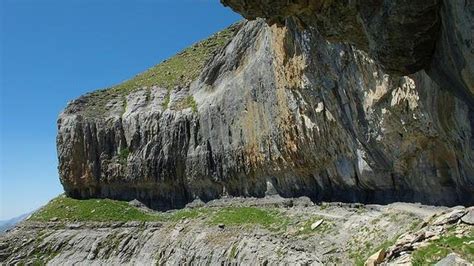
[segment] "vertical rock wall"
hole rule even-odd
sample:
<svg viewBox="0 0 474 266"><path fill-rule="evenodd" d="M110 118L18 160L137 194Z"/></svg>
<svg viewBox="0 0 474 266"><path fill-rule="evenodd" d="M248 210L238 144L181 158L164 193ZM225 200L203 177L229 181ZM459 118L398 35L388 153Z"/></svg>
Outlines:
<svg viewBox="0 0 474 266"><path fill-rule="evenodd" d="M79 198L106 197L131 200L136 198L157 209L181 207L197 198L205 201L224 196L262 196L273 191L287 197L307 195L314 200L335 200L368 202L415 201L434 204L472 204L474 200L474 172L473 107L441 88L423 71L402 77L388 75L365 53L349 45L329 43L313 29L302 30L294 19L288 19L285 27L268 25L262 20L244 22L231 41L208 62L199 77L188 86L171 88L149 87L137 88L125 96L119 95L108 97L102 114L91 116L88 111L89 103L101 94L86 95L70 103L59 119L58 148L61 181L68 195Z"/></svg>

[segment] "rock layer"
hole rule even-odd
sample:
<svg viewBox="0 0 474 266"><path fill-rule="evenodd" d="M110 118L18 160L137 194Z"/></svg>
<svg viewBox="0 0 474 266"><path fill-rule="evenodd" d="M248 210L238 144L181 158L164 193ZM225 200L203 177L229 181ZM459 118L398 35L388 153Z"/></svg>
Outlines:
<svg viewBox="0 0 474 266"><path fill-rule="evenodd" d="M48 220L38 219L38 214L47 211L48 205L5 235L0 235L0 264L5 265L199 265L360 265L368 258L366 265L374 265L375 261L384 265L415 264L421 262L433 264L442 258L443 252L461 252L459 257L472 262L474 255L468 252L474 236L474 226L464 222L463 218L474 210L461 207L452 208L427 206L405 203L394 203L386 206L376 205L329 203L314 205L308 198L284 199L277 197L267 197L263 199L238 198L214 200L205 204L195 202L195 207L165 213L149 212L156 217L162 217L161 221L107 220L94 220L101 216L97 213L86 213L78 205L62 203L62 210L76 215L56 217ZM435 254L423 251L425 247L438 243L443 239ZM83 219L76 221L64 217L79 217ZM313 223L320 223L319 227L313 228ZM369 258L376 251L376 258ZM124 217L116 213L115 218Z"/></svg>
<svg viewBox="0 0 474 266"><path fill-rule="evenodd" d="M243 199L222 200L208 203L205 207L196 209L185 209L174 212L193 212L198 215L184 219L159 222L99 222L85 221L81 222L61 221L50 222L26 221L5 235L0 235L0 263L7 265L27 264L56 265L243 265L257 264L280 265L325 265L337 262L347 264L352 262L351 253L360 253L363 257L367 252L367 244L378 245L405 232L414 224L419 223L423 216L400 210L400 204L367 208L361 205L355 207L339 204L328 204L323 207L313 205L305 199L266 198L257 200L253 199ZM287 226L271 227L249 221L235 225L230 220L220 226L212 223L210 219L226 210L240 211L244 208L267 214L278 214L279 219L286 222ZM310 228L311 222L323 218L323 225L314 229Z"/></svg>
<svg viewBox="0 0 474 266"><path fill-rule="evenodd" d="M232 40L213 56L197 79L186 86L172 88L144 87L135 88L126 95L109 95L101 115L90 115L88 104L99 94L85 96L70 103L58 120L58 146L60 178L67 194L75 198L105 197L130 200L137 199L156 209L178 208L197 198L206 201L224 196L249 196L262 197L266 194L277 193L285 197L308 196L314 200L335 200L385 203L398 200L450 205L474 203L474 108L439 87L424 71L402 77L389 75L365 53L348 44L334 44L327 41L313 28L301 29L296 20L288 19L283 27L277 25L269 26L261 19L242 23Z"/></svg>
<svg viewBox="0 0 474 266"><path fill-rule="evenodd" d="M405 75L414 73L423 69L427 70L431 77L441 86L452 91L462 99L474 105L474 51L472 47L474 32L474 2L466 0L416 0L412 1L398 0L346 0L342 1L322 0L294 0L290 1L282 0L220 0L223 4L228 6L248 19L264 18L271 24L275 23L284 24L287 18L296 19L303 28L317 28L322 35L331 41L348 42L367 52L382 65L388 73Z"/></svg>

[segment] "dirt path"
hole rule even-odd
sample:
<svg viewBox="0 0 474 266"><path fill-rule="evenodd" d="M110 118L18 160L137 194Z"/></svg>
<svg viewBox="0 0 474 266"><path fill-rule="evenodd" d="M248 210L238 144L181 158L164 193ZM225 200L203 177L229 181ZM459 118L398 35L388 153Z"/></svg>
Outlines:
<svg viewBox="0 0 474 266"><path fill-rule="evenodd" d="M418 204L408 203L404 203L398 202L400 203L394 203L387 205L387 208L406 212L411 213L422 218L428 217L433 215L446 209L448 208L444 207L428 206Z"/></svg>

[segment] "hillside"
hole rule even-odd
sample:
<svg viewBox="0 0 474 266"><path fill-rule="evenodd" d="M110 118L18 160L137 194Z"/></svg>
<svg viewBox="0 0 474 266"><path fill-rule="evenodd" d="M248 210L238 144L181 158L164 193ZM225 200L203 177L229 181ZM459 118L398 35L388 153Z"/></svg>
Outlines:
<svg viewBox="0 0 474 266"><path fill-rule="evenodd" d="M143 207L136 201L130 203L111 200L76 200L61 196L52 201L19 226L5 236L0 236L0 263L12 264L58 265L123 264L157 265L192 264L247 264L251 263L266 264L328 264L361 265L373 254L382 249L387 261L396 262L410 260L421 265L437 261L454 252L466 260L474 261L474 229L473 225L474 209L431 207L417 204L395 203L388 206L333 203L313 204L308 198L286 199L276 196L268 197L264 199L246 198L220 199L205 204L197 201L183 209L166 212L156 212Z"/></svg>

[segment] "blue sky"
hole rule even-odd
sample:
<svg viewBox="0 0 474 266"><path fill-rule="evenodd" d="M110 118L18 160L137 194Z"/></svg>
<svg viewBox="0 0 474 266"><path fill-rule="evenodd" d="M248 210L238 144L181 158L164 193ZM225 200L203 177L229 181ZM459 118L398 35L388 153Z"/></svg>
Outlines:
<svg viewBox="0 0 474 266"><path fill-rule="evenodd" d="M221 5L218 0L59 0L0 0L0 182L0 221L35 209L62 192L57 171L57 160L55 142L57 116L69 101L87 92L119 83L171 56L182 49L239 20L239 16Z"/></svg>

